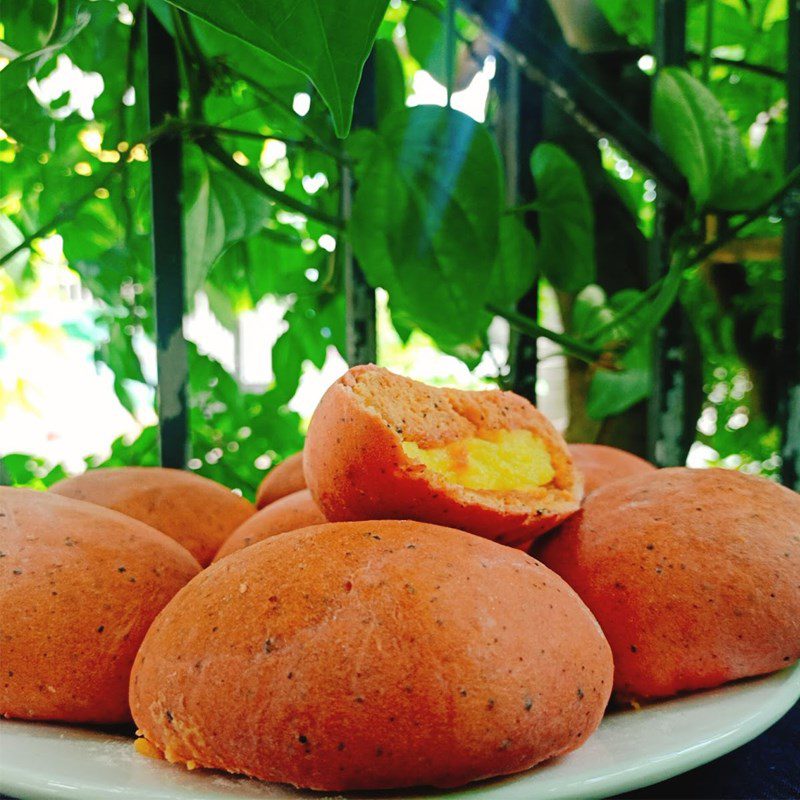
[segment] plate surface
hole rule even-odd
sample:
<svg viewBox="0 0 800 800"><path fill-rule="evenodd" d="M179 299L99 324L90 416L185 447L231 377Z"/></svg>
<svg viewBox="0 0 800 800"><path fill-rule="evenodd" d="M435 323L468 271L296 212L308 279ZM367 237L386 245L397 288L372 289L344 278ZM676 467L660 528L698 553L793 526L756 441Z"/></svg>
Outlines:
<svg viewBox="0 0 800 800"><path fill-rule="evenodd" d="M599 798L655 783L708 762L751 740L775 722L800 699L800 663L777 674L647 706L640 710L615 711L607 715L597 733L578 751L516 776L479 783L453 792L420 791L358 794L358 800L374 797L422 800L428 797L476 800L555 800ZM65 800L227 800L305 798L320 800L324 795L204 770L191 771L136 754L129 737L65 726L11 721L0 722L0 789L7 794L24 800L46 798Z"/></svg>

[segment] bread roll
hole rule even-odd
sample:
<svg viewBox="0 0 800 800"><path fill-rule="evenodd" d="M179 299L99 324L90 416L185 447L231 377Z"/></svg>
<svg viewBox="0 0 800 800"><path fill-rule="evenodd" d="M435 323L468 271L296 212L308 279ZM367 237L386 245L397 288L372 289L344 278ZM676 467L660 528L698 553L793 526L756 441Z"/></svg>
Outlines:
<svg viewBox="0 0 800 800"><path fill-rule="evenodd" d="M138 655L131 682L131 704L135 721L147 740L170 761L221 769L326 792L420 785L453 786L490 776L516 772L582 745L599 723L611 689L612 667L608 646L594 618L562 580L526 554L456 530L411 521L369 521L325 524L284 533L226 557L202 573L174 598L152 627Z"/></svg>
<svg viewBox="0 0 800 800"><path fill-rule="evenodd" d="M282 497L256 513L235 530L222 546L214 559L216 561L232 553L268 538L287 531L322 523L326 521L322 513L314 502L310 492L306 489Z"/></svg>
<svg viewBox="0 0 800 800"><path fill-rule="evenodd" d="M187 471L155 467L124 467L109 469L95 469L54 484L49 491L64 496L86 501L118 511L153 527L179 542L195 556L202 566L207 565L230 534L255 512L254 505L216 482Z"/></svg>
<svg viewBox="0 0 800 800"><path fill-rule="evenodd" d="M536 546L536 555L566 580L593 611L611 644L615 662L614 690L621 699L670 696L683 691L712 687L740 678L767 673L789 665L800 657L800 495L765 479L733 471L672 468L631 477L599 488L586 499L583 510Z"/></svg>
<svg viewBox="0 0 800 800"><path fill-rule="evenodd" d="M0 610L2 629L0 636L0 715L16 718L91 723L117 723L129 721L128 684L134 656L152 620L177 591L200 571L199 563L183 547L165 535L134 519L101 507L47 493L5 487L0 489Z"/></svg>
<svg viewBox="0 0 800 800"><path fill-rule="evenodd" d="M256 506L260 509L285 496L306 489L306 483L303 470L303 452L301 451L290 456L271 469L261 482L258 488L256 496Z"/></svg>
<svg viewBox="0 0 800 800"><path fill-rule="evenodd" d="M629 452L613 447L602 445L584 443L568 444L575 466L583 475L585 495L610 482L632 475L655 471L656 467L647 461Z"/></svg>

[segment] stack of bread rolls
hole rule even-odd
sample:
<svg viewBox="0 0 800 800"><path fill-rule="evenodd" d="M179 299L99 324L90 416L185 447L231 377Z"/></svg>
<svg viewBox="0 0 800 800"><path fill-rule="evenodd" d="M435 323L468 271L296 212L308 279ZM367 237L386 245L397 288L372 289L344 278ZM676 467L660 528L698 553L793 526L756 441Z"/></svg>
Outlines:
<svg viewBox="0 0 800 800"><path fill-rule="evenodd" d="M97 470L60 483L47 493L0 489L2 602L15 608L14 622L4 627L2 715L87 723L135 720L140 752L193 768L206 767L322 791L381 789L422 785L446 787L517 772L580 747L599 725L608 702L660 698L780 669L800 659L800 496L766 480L719 470L658 469L629 453L593 445L567 445L548 420L522 397L501 391L471 392L433 388L373 366L355 367L329 387L311 421L304 450L275 467L258 488L256 506L198 475L160 469Z"/></svg>

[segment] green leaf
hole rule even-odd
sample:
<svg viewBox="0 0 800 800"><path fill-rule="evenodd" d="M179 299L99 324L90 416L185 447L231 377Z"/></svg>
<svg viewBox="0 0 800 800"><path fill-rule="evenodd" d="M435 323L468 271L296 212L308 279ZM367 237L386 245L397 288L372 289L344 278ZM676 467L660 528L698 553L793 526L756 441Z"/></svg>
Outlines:
<svg viewBox="0 0 800 800"><path fill-rule="evenodd" d="M684 259L674 258L669 270L658 283L653 285L654 292L646 302L640 302L642 295L636 292L619 292L611 299L615 304L614 315L605 319L597 318L597 324L581 328L582 336L599 345L606 345L616 341L640 341L643 337L652 333L658 326L677 298L684 276L683 269ZM630 302L625 302L629 296L633 298Z"/></svg>
<svg viewBox="0 0 800 800"><path fill-rule="evenodd" d="M404 108L406 97L405 82L402 65L396 48L392 40L380 39L375 42L374 56L375 60L376 92L376 115L379 123L392 112Z"/></svg>
<svg viewBox="0 0 800 800"><path fill-rule="evenodd" d="M712 50L720 46L735 46L746 49L756 35L756 30L747 17L744 5L737 8L725 2L714 2ZM692 52L703 53L705 44L707 13L707 1L692 3L687 13L686 33L687 47Z"/></svg>
<svg viewBox="0 0 800 800"><path fill-rule="evenodd" d="M105 363L112 371L114 375L114 391L119 401L128 412L133 414L135 410L133 398L125 386L125 382L132 381L146 383L138 356L133 347L132 334L125 331L129 321L111 318L108 322L108 339L101 343L95 353L95 362Z"/></svg>
<svg viewBox="0 0 800 800"><path fill-rule="evenodd" d="M714 95L701 83L684 70L670 67L661 70L656 77L653 99L653 124L661 143L686 178L693 198L700 208L710 205L729 208L746 201L739 193L739 186L748 171L748 161L739 133Z"/></svg>
<svg viewBox="0 0 800 800"><path fill-rule="evenodd" d="M598 284L589 284L576 297L573 305L570 332L582 338L587 336L593 329L613 322L614 314L608 306L605 291Z"/></svg>
<svg viewBox="0 0 800 800"><path fill-rule="evenodd" d="M235 332L237 327L237 310L229 295L210 281L206 281L203 288L208 300L210 309L219 323L229 331Z"/></svg>
<svg viewBox="0 0 800 800"><path fill-rule="evenodd" d="M279 232L265 230L232 246L219 258L210 272L208 281L235 301L244 291L249 294L250 304L254 305L265 295L310 295L319 293L318 282L306 277L306 270L317 269L318 281L322 280L323 260L330 255L319 247L310 254L304 251L299 239L295 242L278 238Z"/></svg>
<svg viewBox="0 0 800 800"><path fill-rule="evenodd" d="M388 117L380 127L379 139L363 172L355 198L350 229L354 250L370 284L388 290L393 310L402 310L414 323L444 346L472 345L479 339L483 321L480 313L486 300L486 287L491 283L497 257L501 193L501 166L495 142L486 129L467 116L453 110L430 106L405 109Z"/></svg>
<svg viewBox="0 0 800 800"><path fill-rule="evenodd" d="M31 146L41 151L53 149L53 137L54 121L44 106L40 104L28 86L30 79L36 77L43 68L79 34L86 28L92 17L92 11L73 0L58 4L58 12L47 40L41 47L18 55L0 72L0 127L20 142Z"/></svg>
<svg viewBox="0 0 800 800"><path fill-rule="evenodd" d="M587 412L593 419L600 419L620 413L649 396L652 389L652 336L648 334L639 337L618 362L620 369L615 371L599 368L594 372L587 397ZM594 328L613 322L620 309L635 301L642 293L636 290L625 290L616 294L609 301L601 287L591 283L576 297L572 313L572 332L583 337ZM624 331L612 328L609 338L623 338Z"/></svg>
<svg viewBox="0 0 800 800"><path fill-rule="evenodd" d="M143 429L137 438L132 439L127 435L119 436L112 444L111 453L105 461L95 457L86 460L88 468L104 467L141 466L155 466L159 464L159 450L158 427L154 425Z"/></svg>
<svg viewBox="0 0 800 800"><path fill-rule="evenodd" d="M593 375L587 397L586 409L589 416L598 420L621 413L649 396L652 390L652 375L650 343L649 337L645 342L633 346L620 360L620 371L614 371L599 369Z"/></svg>
<svg viewBox="0 0 800 800"><path fill-rule="evenodd" d="M500 235L497 261L488 293L490 302L503 307L512 307L534 284L537 272L537 253L535 240L520 219L514 216L506 215L500 219Z"/></svg>
<svg viewBox="0 0 800 800"><path fill-rule="evenodd" d="M412 57L419 63L420 67L429 73L438 81L443 84L447 83L446 66L446 49L447 37L446 28L442 16L444 12L444 3L436 3L440 10L440 16L416 4L412 5L405 19L404 24L409 51Z"/></svg>
<svg viewBox="0 0 800 800"><path fill-rule="evenodd" d="M263 196L223 170L208 163L204 157L190 159L187 178L184 225L186 284L187 297L190 302L197 290L201 287L214 263L230 245L251 236L259 230L270 216L272 206Z"/></svg>
<svg viewBox="0 0 800 800"><path fill-rule="evenodd" d="M34 455L19 453L10 453L0 457L0 475L4 472L11 485L40 490L45 489L67 476L62 466L59 464L48 470L47 463L44 459Z"/></svg>
<svg viewBox="0 0 800 800"><path fill-rule="evenodd" d="M550 143L542 143L535 148L531 156L531 167L537 190L536 208L538 215L540 233L537 259L539 270L556 288L566 292L576 292L595 280L594 216L590 197L580 167L559 147Z"/></svg>
<svg viewBox="0 0 800 800"><path fill-rule="evenodd" d="M639 45L647 45L652 42L655 23L655 3L647 0L596 0L596 4L617 33L627 38L631 43Z"/></svg>
<svg viewBox="0 0 800 800"><path fill-rule="evenodd" d="M47 41L48 35L52 25L54 3L45 2L41 0L15 0L14 4L8 3L3 6L3 40L4 45L13 49L18 53L28 52L40 49Z"/></svg>
<svg viewBox="0 0 800 800"><path fill-rule="evenodd" d="M340 294L326 302L319 305L300 298L284 318L289 325L288 329L278 340L273 350L272 363L275 376L275 386L270 392L280 403L288 403L294 395L306 360L321 369L325 362L328 345L334 345L342 353L344 349L344 296Z"/></svg>
<svg viewBox="0 0 800 800"><path fill-rule="evenodd" d="M303 447L299 415L289 411L274 390L260 394L244 391L230 374L214 359L199 354L194 346L188 343L190 370L190 406L192 455L201 461L198 473L231 487L240 489L251 500L264 472L256 463L265 453L275 460L280 460ZM288 392L291 398L297 385Z"/></svg>
<svg viewBox="0 0 800 800"><path fill-rule="evenodd" d="M237 71L263 85L268 86L271 91L291 101L294 93L308 89L308 78L293 67L273 56L265 49L251 45L241 38L230 34L198 17L192 20L192 29L204 55L210 58L219 59Z"/></svg>
<svg viewBox="0 0 800 800"><path fill-rule="evenodd" d="M251 44L298 70L309 77L330 109L337 134L342 138L349 132L354 101L363 66L368 56L387 5L387 0L340 0L334 3L317 0L275 0L256 2L249 0L170 0L172 4Z"/></svg>
<svg viewBox="0 0 800 800"><path fill-rule="evenodd" d="M54 122L45 109L36 99L27 84L34 74L33 65L21 56L6 66L0 73L0 126L11 136L21 142L42 151L51 149L51 138Z"/></svg>
<svg viewBox="0 0 800 800"><path fill-rule="evenodd" d="M69 261L86 261L95 263L109 250L124 243L125 231L120 222L109 199L93 198L85 204L74 218L62 224L60 231L64 236L64 254ZM69 180L86 191L85 185L95 178L72 178Z"/></svg>

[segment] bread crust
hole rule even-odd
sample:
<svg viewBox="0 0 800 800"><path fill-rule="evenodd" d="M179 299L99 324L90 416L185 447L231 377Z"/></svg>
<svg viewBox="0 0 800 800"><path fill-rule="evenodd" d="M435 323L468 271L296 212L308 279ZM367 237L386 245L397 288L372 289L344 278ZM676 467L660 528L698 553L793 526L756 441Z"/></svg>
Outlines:
<svg viewBox="0 0 800 800"><path fill-rule="evenodd" d="M256 507L261 509L285 496L306 489L306 482L303 469L303 452L301 451L288 457L270 470L259 485L256 496Z"/></svg>
<svg viewBox="0 0 800 800"><path fill-rule="evenodd" d="M306 441L304 462L307 485L328 520L351 520L384 518L413 519L459 528L525 550L535 538L567 518L578 509L583 492L581 477L574 467L565 442L547 419L525 399L510 392L474 392L433 388L370 365L353 368L327 390L311 420ZM401 447L404 439L432 448L483 431L519 428L530 430L544 441L557 473L551 485L537 493L474 490L452 484L410 459Z"/></svg>
<svg viewBox="0 0 800 800"><path fill-rule="evenodd" d="M654 471L656 467L648 461L622 449L603 445L584 443L570 443L568 447L576 467L582 473L584 480L584 491L585 495L610 482L633 475Z"/></svg>
<svg viewBox="0 0 800 800"><path fill-rule="evenodd" d="M50 492L93 503L120 512L154 527L177 541L192 553L203 567L210 563L219 548L233 531L255 512L253 504L220 484L188 471L156 467L125 467L119 468L90 470L80 475L60 481L50 488Z"/></svg>
<svg viewBox="0 0 800 800"><path fill-rule="evenodd" d="M392 520L325 524L288 532L254 545L211 566L174 598L152 627L138 655L131 682L131 705L138 728L169 759L324 791L389 788L417 785L454 786L489 776L516 772L580 746L598 725L609 695L612 667L609 648L595 620L564 581L529 556L460 531L417 522Z"/></svg>
<svg viewBox="0 0 800 800"><path fill-rule="evenodd" d="M602 487L587 497L582 511L534 547L535 555L564 578L576 590L597 617L611 645L615 661L615 694L622 699L670 696L683 691L713 687L739 678L773 672L800 658L800 495L765 479L733 471L671 468L624 479Z"/></svg>
<svg viewBox="0 0 800 800"><path fill-rule="evenodd" d="M309 491L305 489L282 497L256 513L235 530L222 546L213 560L217 561L232 553L268 538L288 531L323 523L326 519L313 500Z"/></svg>
<svg viewBox="0 0 800 800"><path fill-rule="evenodd" d="M201 570L196 560L180 544L145 524L99 506L51 494L22 489L0 488L0 600L2 624L0 647L0 714L6 717L88 723L119 723L129 721L128 684L134 656L151 622L174 594Z"/></svg>

